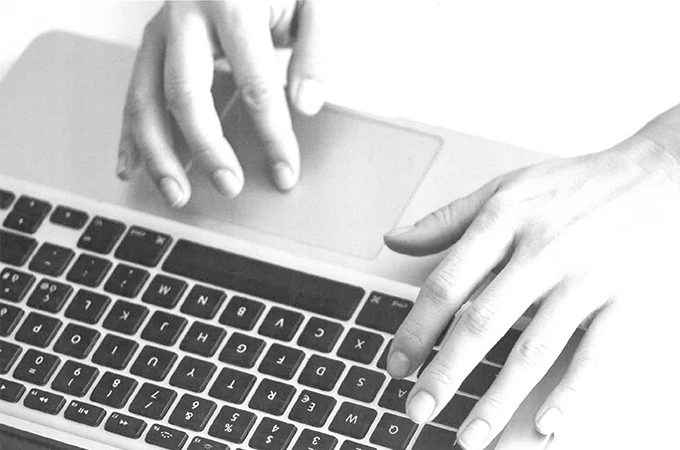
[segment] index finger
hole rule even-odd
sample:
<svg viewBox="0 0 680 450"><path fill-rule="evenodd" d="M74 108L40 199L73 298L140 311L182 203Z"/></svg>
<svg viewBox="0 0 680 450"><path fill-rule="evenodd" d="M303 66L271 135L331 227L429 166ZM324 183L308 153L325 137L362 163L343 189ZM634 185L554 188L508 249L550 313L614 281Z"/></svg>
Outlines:
<svg viewBox="0 0 680 450"><path fill-rule="evenodd" d="M284 78L278 63L269 26L270 12L264 3L256 2L242 2L236 7L230 8L221 3L217 4L216 11L218 18L216 23L220 23L216 30L222 47L231 66L243 101L253 120L271 170L272 179L278 188L284 190L290 189L299 181L300 161L298 142L293 132L291 119L284 88Z"/></svg>

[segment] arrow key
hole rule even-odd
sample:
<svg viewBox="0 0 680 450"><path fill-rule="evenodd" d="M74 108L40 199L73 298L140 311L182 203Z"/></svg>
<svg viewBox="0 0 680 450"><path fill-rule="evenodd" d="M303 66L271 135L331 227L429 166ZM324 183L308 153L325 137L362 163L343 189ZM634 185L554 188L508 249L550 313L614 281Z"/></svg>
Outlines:
<svg viewBox="0 0 680 450"><path fill-rule="evenodd" d="M105 424L105 430L109 432L133 439L138 439L142 434L147 424L142 420L116 412L115 412L110 415Z"/></svg>
<svg viewBox="0 0 680 450"><path fill-rule="evenodd" d="M28 408L36 410L53 415L57 415L66 402L63 396L33 388L29 392L24 400L24 405Z"/></svg>
<svg viewBox="0 0 680 450"><path fill-rule="evenodd" d="M16 403L20 399L23 394L25 390L24 386L18 383L0 378L0 400L12 403Z"/></svg>
<svg viewBox="0 0 680 450"><path fill-rule="evenodd" d="M94 427L98 426L106 415L106 411L99 407L86 403L72 400L64 413L64 417L68 420Z"/></svg>

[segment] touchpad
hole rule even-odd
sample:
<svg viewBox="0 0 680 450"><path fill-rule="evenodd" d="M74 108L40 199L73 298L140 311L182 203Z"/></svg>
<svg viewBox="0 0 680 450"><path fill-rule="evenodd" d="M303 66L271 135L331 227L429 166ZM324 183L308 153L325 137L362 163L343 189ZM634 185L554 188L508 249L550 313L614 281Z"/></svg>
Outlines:
<svg viewBox="0 0 680 450"><path fill-rule="evenodd" d="M222 115L225 134L235 150L246 174L244 190L236 199L228 200L216 192L205 175L195 166L189 172L194 191L189 208L201 214L310 245L366 259L375 259L383 244L382 235L395 225L439 150L442 141L437 137L368 118L334 107L325 107L317 116L310 118L294 114L293 120L301 151L301 179L293 190L283 193L277 190L269 179L264 157L253 125L242 104L237 101Z"/></svg>

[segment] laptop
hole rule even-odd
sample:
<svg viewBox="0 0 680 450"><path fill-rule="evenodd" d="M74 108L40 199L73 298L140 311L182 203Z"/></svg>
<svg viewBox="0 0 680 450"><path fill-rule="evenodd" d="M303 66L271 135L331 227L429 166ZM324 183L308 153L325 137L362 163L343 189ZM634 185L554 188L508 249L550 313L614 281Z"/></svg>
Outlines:
<svg viewBox="0 0 680 450"><path fill-rule="evenodd" d="M49 32L32 43L0 84L0 176L1 202L0 309L0 443L28 448L31 441L50 448L146 449L367 450L371 449L426 450L452 448L459 424L495 377L527 320L523 317L480 363L445 410L431 424L415 425L404 414L405 398L418 376L392 381L385 370L385 355L397 326L413 305L420 285L442 256L412 258L393 253L383 245L382 234L397 226L406 225L503 172L545 159L545 155L436 127L395 118L386 119L328 104L316 118L293 117L303 156L300 186L283 195L269 183L250 121L237 102L229 102L236 90L228 73L218 71L213 92L226 134L244 167L246 182L243 193L231 202L218 195L199 171L189 169L194 196L183 210L170 210L144 174L127 184L116 179L114 170L124 97L136 49L62 32ZM549 441L534 430L533 415L566 366L571 345L488 449L545 449Z"/></svg>

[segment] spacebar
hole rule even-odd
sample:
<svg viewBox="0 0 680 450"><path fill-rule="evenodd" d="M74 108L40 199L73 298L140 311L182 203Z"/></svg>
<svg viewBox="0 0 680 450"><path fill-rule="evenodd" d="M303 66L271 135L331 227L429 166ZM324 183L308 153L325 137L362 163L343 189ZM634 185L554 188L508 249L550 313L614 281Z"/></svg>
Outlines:
<svg viewBox="0 0 680 450"><path fill-rule="evenodd" d="M351 317L365 293L363 288L286 268L224 251L185 240L178 240L168 257L163 265L163 270L178 275L270 300L278 303L295 307L337 319L346 320Z"/></svg>

